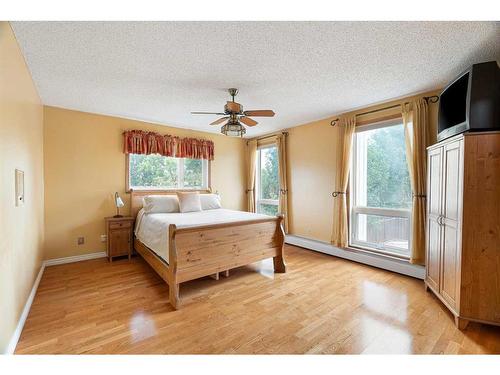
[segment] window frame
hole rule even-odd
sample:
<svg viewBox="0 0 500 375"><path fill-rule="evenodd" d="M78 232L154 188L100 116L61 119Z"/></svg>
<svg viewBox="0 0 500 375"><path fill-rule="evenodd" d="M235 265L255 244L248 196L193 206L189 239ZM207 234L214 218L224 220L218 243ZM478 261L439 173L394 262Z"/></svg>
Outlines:
<svg viewBox="0 0 500 375"><path fill-rule="evenodd" d="M255 209L256 213L263 213L259 211L260 204L273 205L277 206L279 212L279 197L275 200L271 199L267 199L261 198L261 189L260 185L261 175L260 177L261 171L261 150L266 149L273 148L273 147L277 149L277 145L273 143L262 145L257 147L256 169L255 180ZM279 171L278 173L278 186L279 184ZM280 189L280 186L277 187Z"/></svg>
<svg viewBox="0 0 500 375"><path fill-rule="evenodd" d="M199 192L208 193L212 191L211 182L211 161L206 159L202 159L202 164L206 162L206 173L203 173L203 182L207 184L201 188L173 188L157 187L159 188L149 187L144 189L142 188L134 188L130 186L130 154L125 154L126 173L125 175L126 179L125 184L126 188L126 192L129 193L132 191L150 192L152 193L161 191L178 192L176 191L185 192ZM178 165L179 181L183 181L184 167L180 164ZM178 158L181 159L186 159L184 158Z"/></svg>
<svg viewBox="0 0 500 375"><path fill-rule="evenodd" d="M356 133L379 129L387 127L399 125L403 123L402 117L398 116L389 119L377 120L376 119L365 124L356 127L353 139L352 153L348 186L349 192L348 211L349 221L348 246L352 248L357 248L371 252L390 256L406 260L410 259L412 231L412 209L399 209L362 206L355 206L357 195L357 188L354 180L357 162L357 148ZM354 237L357 230L357 221L353 218L358 214L362 214L386 217L403 218L408 220L409 233L408 244L408 254L402 254L401 249L396 247L386 246L383 248L378 248L369 242L361 241L357 241Z"/></svg>

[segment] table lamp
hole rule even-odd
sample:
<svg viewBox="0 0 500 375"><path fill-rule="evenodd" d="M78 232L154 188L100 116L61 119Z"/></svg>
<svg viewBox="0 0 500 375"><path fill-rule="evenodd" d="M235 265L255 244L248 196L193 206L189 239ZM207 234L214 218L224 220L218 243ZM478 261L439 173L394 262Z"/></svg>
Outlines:
<svg viewBox="0 0 500 375"><path fill-rule="evenodd" d="M119 211L119 207L120 208L124 206L124 203L120 196L119 197L118 192L115 192L115 205L117 209L117 214L113 216L116 218L123 217L123 215L120 215Z"/></svg>

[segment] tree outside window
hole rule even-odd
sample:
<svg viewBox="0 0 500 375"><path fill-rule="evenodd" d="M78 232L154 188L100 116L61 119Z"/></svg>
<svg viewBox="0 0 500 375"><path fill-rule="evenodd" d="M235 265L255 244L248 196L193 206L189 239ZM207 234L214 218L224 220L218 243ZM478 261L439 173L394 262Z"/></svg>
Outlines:
<svg viewBox="0 0 500 375"><path fill-rule="evenodd" d="M204 189L208 188L208 161L200 159L177 158L164 156L156 154L145 155L129 154L129 187L137 190L144 189Z"/></svg>
<svg viewBox="0 0 500 375"><path fill-rule="evenodd" d="M279 168L277 146L271 146L258 149L258 162L259 168L257 169L258 173L257 180L257 212L265 214L275 216L278 214L279 182L278 168Z"/></svg>
<svg viewBox="0 0 500 375"><path fill-rule="evenodd" d="M389 123L379 123L359 127L356 131L353 142L353 161L350 175L351 199L351 228L350 245L381 251L389 252L406 257L409 257L410 226L410 217L412 202L412 194L406 156L404 129L401 121L396 120Z"/></svg>

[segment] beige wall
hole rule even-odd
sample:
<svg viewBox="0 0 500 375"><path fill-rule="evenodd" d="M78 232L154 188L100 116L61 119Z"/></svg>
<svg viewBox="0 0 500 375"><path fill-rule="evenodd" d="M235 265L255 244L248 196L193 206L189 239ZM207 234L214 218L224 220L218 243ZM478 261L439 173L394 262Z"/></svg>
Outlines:
<svg viewBox="0 0 500 375"><path fill-rule="evenodd" d="M171 135L201 137L213 140L215 144L215 160L212 164L212 189L220 192L225 207L245 210L245 141L238 139L113 117L42 106L9 24L0 21L0 144L0 352L5 350L14 330L41 264L42 258L49 259L104 251L105 245L98 239L104 232L104 216L114 215L113 194L117 190L126 202L125 213L129 208L129 196L125 192L125 156L122 151L122 131L129 129L149 130ZM332 187L334 183L339 129L328 125L334 117L290 128L288 141L289 217L291 234L329 242L332 228ZM16 208L14 198L14 171L17 167L25 172L26 204ZM431 133L436 134L437 105L431 105ZM363 109L350 114L402 102L412 98L403 99ZM78 236L85 236L85 245L77 245Z"/></svg>
<svg viewBox="0 0 500 375"><path fill-rule="evenodd" d="M337 155L339 136L339 128L330 126L330 122L339 116L334 116L330 118L290 128L288 142L288 166L289 212L289 233L295 235L330 243L332 230L332 221L333 199L331 195L335 180L335 166ZM351 115L379 108L391 106L417 97L413 96L394 101L388 102L350 112ZM430 104L430 133L434 136L430 139L434 142L437 126L437 104ZM361 120L370 120L393 113L397 110L360 117ZM419 96L426 96L436 94L437 90Z"/></svg>
<svg viewBox="0 0 500 375"><path fill-rule="evenodd" d="M129 195L125 193L125 156L123 152L123 130L138 129L180 136L191 136L214 140L215 147L215 159L211 164L212 182L212 189L221 193L223 207L237 209L245 209L244 140L215 134L198 132L142 122L51 107L44 107L44 141L45 189L45 259L64 257L96 252L105 250L105 244L100 242L100 235L105 233L104 217L116 214L112 199L115 191L119 192L126 204L122 212L129 213ZM85 237L85 245L77 245L78 236Z"/></svg>
<svg viewBox="0 0 500 375"><path fill-rule="evenodd" d="M44 224L43 215L43 111L41 103L13 33L8 22L0 22L0 353L5 351L14 331L41 265L43 245ZM15 207L15 168L25 172L25 204L19 207Z"/></svg>

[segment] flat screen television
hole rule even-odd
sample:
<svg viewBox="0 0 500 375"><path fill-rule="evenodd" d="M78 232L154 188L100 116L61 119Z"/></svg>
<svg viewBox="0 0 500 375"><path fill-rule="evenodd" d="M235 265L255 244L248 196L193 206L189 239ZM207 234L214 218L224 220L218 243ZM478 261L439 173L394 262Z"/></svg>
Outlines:
<svg viewBox="0 0 500 375"><path fill-rule="evenodd" d="M439 104L438 127L438 141L466 131L481 131L500 130L500 78L499 67L496 61L492 61L473 65L445 87L440 96Z"/></svg>

